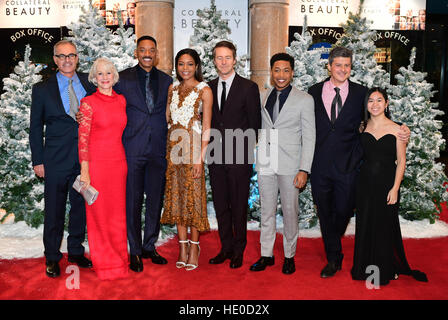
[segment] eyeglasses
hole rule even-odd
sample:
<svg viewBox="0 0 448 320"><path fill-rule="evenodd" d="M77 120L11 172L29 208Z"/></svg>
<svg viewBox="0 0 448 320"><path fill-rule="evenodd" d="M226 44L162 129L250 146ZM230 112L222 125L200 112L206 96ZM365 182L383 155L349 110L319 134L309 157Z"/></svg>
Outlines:
<svg viewBox="0 0 448 320"><path fill-rule="evenodd" d="M77 56L77 54L71 53L67 55L63 54L55 55L54 56L61 60L66 60L64 59L69 58L71 60L75 59Z"/></svg>

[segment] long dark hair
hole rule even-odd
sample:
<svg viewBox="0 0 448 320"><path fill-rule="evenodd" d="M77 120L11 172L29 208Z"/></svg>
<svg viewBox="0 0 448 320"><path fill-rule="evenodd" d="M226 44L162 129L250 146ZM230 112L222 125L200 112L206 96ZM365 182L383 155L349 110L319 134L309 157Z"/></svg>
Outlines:
<svg viewBox="0 0 448 320"><path fill-rule="evenodd" d="M378 87L373 87L368 90L365 97L364 102L364 117L362 123L361 121L360 131L362 132L366 130L368 120L370 119L370 114L368 111L368 101L372 93L376 92L380 93L383 97L386 103L389 101L388 96L388 95L385 89ZM387 106L384 112L386 117L389 119L391 119L390 113L389 106Z"/></svg>
<svg viewBox="0 0 448 320"><path fill-rule="evenodd" d="M197 67L194 76L197 81L202 82L203 80L201 62L198 52L193 49L189 48L185 48L185 49L180 50L177 54L175 58L175 64L176 76L179 81L182 81L183 78L181 76L178 71L178 62L180 58L182 55L187 54L192 57Z"/></svg>

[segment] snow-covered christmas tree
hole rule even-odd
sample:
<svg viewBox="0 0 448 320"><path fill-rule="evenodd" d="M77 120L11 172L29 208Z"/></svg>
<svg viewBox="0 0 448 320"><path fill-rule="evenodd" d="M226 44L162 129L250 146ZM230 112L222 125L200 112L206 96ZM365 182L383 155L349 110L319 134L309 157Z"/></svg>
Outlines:
<svg viewBox="0 0 448 320"><path fill-rule="evenodd" d="M135 56L136 42L136 36L132 27L125 28L123 24L122 16L120 10L118 10L118 17L119 25L113 34L114 34L115 38L115 43L119 48L118 53L118 57L121 57L120 62L116 62L116 66L119 72L129 67L131 67L137 64L137 60Z"/></svg>
<svg viewBox="0 0 448 320"><path fill-rule="evenodd" d="M198 21L194 27L194 33L190 38L190 47L196 50L199 54L201 59L203 75L205 81L210 81L218 76L213 62L213 56L212 52L214 47L219 41L226 40L230 41L230 35L231 31L226 22L222 17L222 13L216 9L215 0L211 0L210 8L205 8L202 10L197 10ZM247 56L237 56L237 64L235 69L238 74L243 77L248 77L248 73L246 70Z"/></svg>
<svg viewBox="0 0 448 320"><path fill-rule="evenodd" d="M374 86L387 88L390 83L390 76L382 67L378 65L374 57L376 47L373 40L376 33L376 31L370 29L372 22L366 19L361 17L362 7L363 0L361 1L358 13L354 14L350 11L349 17L346 23L340 26L345 30L342 36L334 46L340 46L348 48L353 51L353 55L352 70L350 80L364 85L369 88Z"/></svg>
<svg viewBox="0 0 448 320"><path fill-rule="evenodd" d="M298 33L294 33L294 38L289 47L286 47L286 53L290 54L295 59L294 74L292 85L300 90L307 91L309 87L310 87L316 83L323 81L328 75L326 67L327 59L320 59L323 52L321 49L309 50L310 46L314 43L311 34L307 30L307 17L305 16L301 35Z"/></svg>
<svg viewBox="0 0 448 320"><path fill-rule="evenodd" d="M72 36L66 38L72 41L77 45L79 59L79 66L78 70L82 72L88 72L91 66L96 59L100 57L108 57L115 65L119 72L120 71L136 64L136 60L134 56L134 51L136 47L135 38L132 28L124 29L120 16L119 21L120 25L114 33L106 27L104 18L100 14L97 8L93 7L89 1L89 8L81 7L82 13L79 17L78 22L71 23L68 27Z"/></svg>
<svg viewBox="0 0 448 320"><path fill-rule="evenodd" d="M442 127L442 121L436 120L437 116L444 115L443 111L437 109L438 104L430 101L434 94L433 85L425 81L426 73L413 70L415 61L416 49L412 48L409 66L400 68L396 76L397 84L389 89L390 108L392 120L406 124L410 129L411 135L407 150L407 165L404 179L402 183L401 192L400 214L408 220L429 218L432 223L437 216L435 204L441 212L440 203L448 200L448 193L443 185L448 179L444 173L444 165L435 161L440 155L440 149L446 144L440 131Z"/></svg>
<svg viewBox="0 0 448 320"><path fill-rule="evenodd" d="M37 226L43 223L43 215L44 205L43 196L43 182L37 179L32 168L31 159L31 152L29 146L29 127L32 86L43 78L38 74L43 68L32 63L30 59L32 49L27 45L25 51L24 60L20 61L8 78L3 79L5 92L0 97L0 195L0 208L15 215L15 220L24 220L32 226Z"/></svg>

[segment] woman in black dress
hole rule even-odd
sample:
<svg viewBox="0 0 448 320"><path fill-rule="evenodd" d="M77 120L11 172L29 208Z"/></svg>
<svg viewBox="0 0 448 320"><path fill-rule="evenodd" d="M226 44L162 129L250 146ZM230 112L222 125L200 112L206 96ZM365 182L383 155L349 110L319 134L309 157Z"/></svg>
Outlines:
<svg viewBox="0 0 448 320"><path fill-rule="evenodd" d="M364 280L371 275L372 266L376 266L379 270L379 281L380 285L388 284L390 280L397 279L399 274L411 275L419 281L427 281L426 275L416 270L411 270L405 256L398 216L399 202L399 188L404 175L406 158L406 143L396 138L401 127L390 119L388 106L389 102L386 91L380 88L372 88L367 92L365 104L365 119L361 126L361 142L364 152L363 161L357 182L356 209L356 229L355 238L354 261L351 272L353 280Z"/></svg>

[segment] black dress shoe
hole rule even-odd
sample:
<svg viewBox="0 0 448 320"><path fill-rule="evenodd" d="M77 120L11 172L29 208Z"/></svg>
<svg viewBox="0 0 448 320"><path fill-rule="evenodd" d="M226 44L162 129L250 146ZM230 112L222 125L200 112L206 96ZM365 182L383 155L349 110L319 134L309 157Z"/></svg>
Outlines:
<svg viewBox="0 0 448 320"><path fill-rule="evenodd" d="M321 278L328 278L334 276L337 271L341 270L341 264L334 262L328 262L328 264L322 269L321 274Z"/></svg>
<svg viewBox="0 0 448 320"><path fill-rule="evenodd" d="M211 264L222 264L225 260L233 258L231 253L222 252L222 251L215 257L210 259L209 262Z"/></svg>
<svg viewBox="0 0 448 320"><path fill-rule="evenodd" d="M91 268L92 266L92 262L83 255L68 255L68 261L74 263L76 263L79 267L84 268Z"/></svg>
<svg viewBox="0 0 448 320"><path fill-rule="evenodd" d="M275 262L275 260L274 256L270 257L266 257L262 256L259 260L252 265L249 270L252 271L261 271L265 270L267 266L273 266Z"/></svg>
<svg viewBox="0 0 448 320"><path fill-rule="evenodd" d="M130 264L129 266L132 271L137 272L142 272L143 270L143 263L140 256L138 255L130 255Z"/></svg>
<svg viewBox="0 0 448 320"><path fill-rule="evenodd" d="M167 259L166 259L157 253L158 252L154 249L155 250L151 251L142 250L142 255L140 256L144 259L151 259L152 263L157 264L162 264L160 265L167 264Z"/></svg>
<svg viewBox="0 0 448 320"><path fill-rule="evenodd" d="M60 274L60 270L59 263L56 261L48 261L47 259L46 264L46 275L49 277L54 278L59 276Z"/></svg>
<svg viewBox="0 0 448 320"><path fill-rule="evenodd" d="M294 257L290 258L286 258L284 259L284 263L282 269L282 273L286 274L290 274L294 273L296 269L295 268L295 264Z"/></svg>
<svg viewBox="0 0 448 320"><path fill-rule="evenodd" d="M241 255L236 255L232 257L230 263L230 268L234 269L237 268L241 267L243 263L243 256Z"/></svg>

